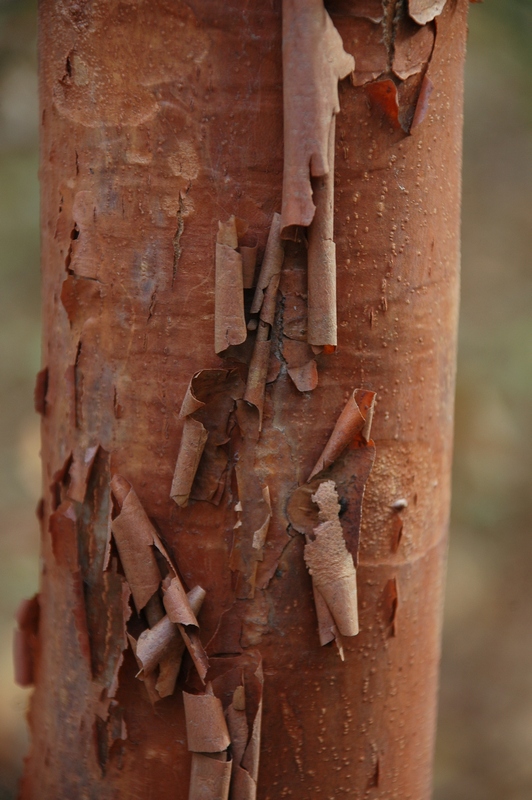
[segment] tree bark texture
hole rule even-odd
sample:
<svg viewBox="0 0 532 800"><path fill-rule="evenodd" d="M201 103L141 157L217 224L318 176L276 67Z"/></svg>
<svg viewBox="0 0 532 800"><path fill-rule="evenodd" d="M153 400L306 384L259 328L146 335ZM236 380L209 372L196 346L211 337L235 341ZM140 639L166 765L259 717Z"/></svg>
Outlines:
<svg viewBox="0 0 532 800"><path fill-rule="evenodd" d="M179 506L169 496L184 423L179 411L189 383L197 372L228 365L214 351L215 254L219 223L232 215L248 223L248 246L258 243L259 264L274 212L280 212L283 168L283 107L280 3L239 0L40 1L42 256L44 304L44 366L37 385L37 405L43 416L42 579L37 643L32 649L35 686L29 717L33 740L22 785L22 798L187 798L191 768L181 690L195 691L188 654L175 693L152 705L124 633L137 620L109 525L118 512L109 492L112 475L122 475L133 487L188 590L199 585L207 592L199 616L201 641L212 659L260 651L265 678L258 797L427 799L430 795L450 474L458 280L463 58L466 26L466 0L448 0L441 14L419 26L408 15L406 2L330 2L327 9L357 67L339 86L341 111L336 119L334 229L337 264L337 350L316 353L319 383L313 391L298 392L282 354L305 322L306 249L302 242L287 242L274 326L278 359L271 361L260 436L240 458L269 488L273 512L253 591L241 590L231 555L238 517L233 450L219 468L216 497ZM291 526L287 509L294 491L307 480L348 398L357 387L378 393L372 431L377 457L366 488L358 553L359 635L343 638L344 662L333 645L320 647L311 582L304 560L304 537ZM344 472L340 500L344 532L355 536L362 488Z"/></svg>

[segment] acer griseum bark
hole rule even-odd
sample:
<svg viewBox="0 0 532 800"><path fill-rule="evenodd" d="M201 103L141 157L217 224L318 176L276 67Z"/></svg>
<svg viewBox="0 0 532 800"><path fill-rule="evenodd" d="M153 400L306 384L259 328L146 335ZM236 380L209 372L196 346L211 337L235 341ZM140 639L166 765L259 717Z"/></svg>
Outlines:
<svg viewBox="0 0 532 800"><path fill-rule="evenodd" d="M22 798L180 797L192 798L369 797L421 800L430 796L443 578L448 515L458 286L462 90L467 1L331 0L325 13L321 0L250 3L239 0L96 2L40 0L42 243L44 317L43 364L35 394L43 430L42 577L39 598L20 608L17 646L19 678L36 684L30 711L32 742L22 785Z"/></svg>

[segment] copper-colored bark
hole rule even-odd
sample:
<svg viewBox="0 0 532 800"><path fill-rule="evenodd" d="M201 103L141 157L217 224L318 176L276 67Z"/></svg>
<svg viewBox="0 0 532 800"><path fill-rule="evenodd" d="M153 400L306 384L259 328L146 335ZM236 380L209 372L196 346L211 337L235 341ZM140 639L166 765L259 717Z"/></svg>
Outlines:
<svg viewBox="0 0 532 800"><path fill-rule="evenodd" d="M436 21L434 47L429 49L430 31L393 59L393 5L381 22L378 2L328 4L346 52L362 62L363 74L339 85L334 184L338 338L335 354L314 354L307 342L306 243L287 241L278 292L262 418L242 399L251 347L231 344L225 362L215 354L216 241L219 222L234 216L250 225L241 247L256 247L260 265L273 215L281 210L283 173L283 114L280 4L209 0L141 0L131 3L44 0L40 3L42 238L44 294L44 363L35 399L43 420L43 564L38 632L22 649L22 680L36 679L30 714L32 741L21 798L188 797L190 770L182 692L203 692L187 652L176 690L153 707L126 636L126 625L146 629L146 611L137 616L109 525L118 512L109 490L112 475L120 474L132 485L188 590L199 585L207 591L200 618L200 637L211 659L208 679L226 711L243 676L237 661L261 653L264 667L260 764L257 736L241 769L258 781L258 799L331 797L429 798L449 482L457 297L461 119L466 0L446 4ZM337 485L345 543L357 566L360 633L343 639L345 662L332 646L320 646L311 581L304 560L305 540L289 522L290 499L310 496L325 478ZM239 391L210 395L183 416L199 421L209 433L186 507L169 497L184 424L179 412L191 380L200 370L235 368ZM322 476L307 482L355 386L378 393L371 444L353 440ZM248 731L260 720L258 690L246 707ZM241 306L236 304L236 335L216 345L234 342L243 336ZM242 286L249 286L252 268L242 252ZM308 225L314 208L307 192L301 199ZM313 367L294 375L315 358L320 381L315 387ZM214 767L227 792L227 767ZM357 52L367 41L373 57ZM296 525L313 525L304 513ZM313 176L327 172L316 161ZM244 310L254 295L245 289Z"/></svg>

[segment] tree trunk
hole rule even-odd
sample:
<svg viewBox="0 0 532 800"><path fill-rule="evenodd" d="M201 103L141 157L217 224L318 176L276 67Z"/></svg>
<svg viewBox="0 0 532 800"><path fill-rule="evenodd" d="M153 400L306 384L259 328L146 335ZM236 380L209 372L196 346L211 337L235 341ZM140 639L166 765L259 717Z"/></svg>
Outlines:
<svg viewBox="0 0 532 800"><path fill-rule="evenodd" d="M231 265L252 257L255 244L261 261L274 212L281 212L283 161L283 106L280 2L138 0L131 2L40 0L42 243L44 310L43 365L35 396L43 418L42 578L37 646L30 639L36 603L20 624L24 678L36 681L29 715L33 741L22 785L22 798L188 797L193 744L186 730L182 689L194 698L206 691L200 679L205 646L215 695L229 663L245 689L247 723L259 703L262 657L263 705L258 798L393 798L416 800L430 797L443 579L448 518L458 281L462 78L467 6L465 0L432 3L400 2L328 3L330 15L356 65L353 77L340 82L340 112L336 118L334 228L337 264L337 349L328 332L306 344L307 256L330 236L310 226L308 255L302 230L285 243L275 317L249 316L254 290L245 288L246 317L259 332L215 354L215 295L218 334L224 336L224 313L234 313L238 287L221 285ZM326 591L306 567L323 514L309 497L327 480L337 488L344 539L357 564L360 634L342 636L333 624L321 635L339 643L320 646L316 616ZM178 616L194 658L185 654L176 691L160 700L153 679L142 682L126 630L134 640L168 613L171 577L188 590L201 585L206 593L196 626ZM349 402L361 419L355 439L307 483L343 409ZM260 432L253 386L243 389L255 335L270 356ZM374 453L367 424L373 391L377 393L372 431L376 454L358 533L362 496ZM157 573L144 601L133 572L150 562ZM314 203L325 193L332 208L332 180L312 177ZM228 368L229 373L201 373L188 396L194 410L187 414L181 404L195 373ZM163 544L139 539L150 527L141 510L143 506ZM308 302L321 309L325 283L313 288ZM188 499L186 468L200 469ZM227 224L232 214L237 218L238 253ZM191 436L192 451L180 450L184 428ZM121 524L136 492L131 526ZM297 13L297 3L285 2L285 14ZM172 482L178 454L184 470ZM233 780L231 798L253 797L239 792Z"/></svg>

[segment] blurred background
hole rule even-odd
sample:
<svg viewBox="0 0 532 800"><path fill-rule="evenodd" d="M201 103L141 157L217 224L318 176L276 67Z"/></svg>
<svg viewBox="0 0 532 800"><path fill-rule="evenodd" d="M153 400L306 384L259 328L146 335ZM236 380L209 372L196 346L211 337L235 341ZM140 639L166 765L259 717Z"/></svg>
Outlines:
<svg viewBox="0 0 532 800"><path fill-rule="evenodd" d="M532 792L532 396L532 3L528 0L490 0L484 5L472 5L466 79L463 223L463 281L458 368L453 504L436 761L434 800L531 800ZM13 685L11 658L13 615L21 599L35 593L38 580L38 527L34 513L40 487L39 422L33 410L34 377L40 366L36 32L36 1L0 0L0 687L0 800L14 799L27 739L24 717L29 691Z"/></svg>

